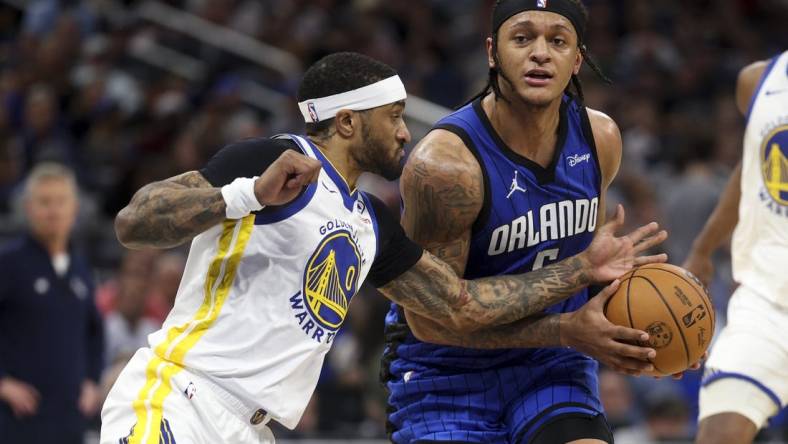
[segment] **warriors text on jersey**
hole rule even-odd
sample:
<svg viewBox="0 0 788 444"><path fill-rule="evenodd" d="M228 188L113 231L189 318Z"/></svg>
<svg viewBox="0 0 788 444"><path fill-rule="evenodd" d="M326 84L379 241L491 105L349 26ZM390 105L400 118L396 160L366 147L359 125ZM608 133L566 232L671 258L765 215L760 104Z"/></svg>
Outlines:
<svg viewBox="0 0 788 444"><path fill-rule="evenodd" d="M596 361L570 349L520 349L482 350L434 345L419 341L406 328L402 311L394 303L386 319L388 343L382 370L390 392L392 438L396 443L414 440L453 440L479 442L511 442L515 436L525 437L555 414L566 413L567 409L592 415L602 412L596 386ZM597 223L601 176L593 137L585 108L572 97L565 96L562 100L555 153L549 166L543 167L514 152L499 138L478 99L440 121L435 128L449 131L460 137L481 166L484 177L484 204L473 227L465 275L467 279L527 272L580 253L591 243ZM574 311L588 300L588 291L583 290L564 302L549 308L549 312ZM493 430L483 424L508 424L509 430Z"/></svg>
<svg viewBox="0 0 788 444"><path fill-rule="evenodd" d="M788 50L770 61L753 96L748 114L744 140L741 180L741 194L739 208L739 220L733 236L732 253L734 279L784 308L788 308L788 275L780 270L788 261Z"/></svg>
<svg viewBox="0 0 788 444"><path fill-rule="evenodd" d="M316 385L324 356L345 319L351 300L366 279L380 287L409 268L421 258L422 249L408 241L397 221L377 199L360 191L352 191L319 149L302 137L285 136L275 139L250 140L232 145L219 152L200 173L216 188L237 178L259 175L287 149L297 149L324 164L318 179L293 201L281 207L269 207L238 220L229 220L200 234L193 241L175 304L161 330L150 335L149 342L153 355L146 370L148 381L139 380L139 398L134 403L139 425L146 423L151 407L166 401L172 376L184 368L200 379L194 384L206 388L234 409L233 413L247 423L257 424L264 414L290 428L295 427Z"/></svg>

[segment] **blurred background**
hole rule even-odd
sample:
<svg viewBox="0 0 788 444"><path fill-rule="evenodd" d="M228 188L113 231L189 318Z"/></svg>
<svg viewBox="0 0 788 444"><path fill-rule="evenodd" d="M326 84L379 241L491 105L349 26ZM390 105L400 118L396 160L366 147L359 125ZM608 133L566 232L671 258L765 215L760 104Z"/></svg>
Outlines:
<svg viewBox="0 0 788 444"><path fill-rule="evenodd" d="M44 160L61 162L77 172L80 206L73 240L89 258L96 284L95 301L104 320L105 348L103 382L104 394L130 355L145 342L145 334L158 329L172 304L189 247L162 252L125 250L116 241L111 221L138 188L149 182L201 167L223 145L239 139L304 130L294 96L303 70L323 55L339 50L359 51L396 67L409 91L407 117L416 142L431 124L483 88L487 73L484 39L488 36L492 0L122 0L0 0L0 243L24 233L26 225L21 200L22 183L33 165ZM621 128L624 144L623 164L609 194L608 206L624 203L630 227L656 219L671 232L664 248L673 263L681 264L740 156L743 127L733 96L736 74L745 64L773 56L788 47L788 2L784 0L708 0L704 1L586 0L591 16L587 33L590 52L615 84L603 85L587 67L582 73L587 105L611 115ZM367 442L384 439L385 395L377 381L387 300L366 287L362 296L355 297L350 316L326 360L319 387L297 430L275 429L281 441L312 439ZM699 372L689 373L680 381L631 378L602 369L600 379L603 401L619 443L684 442L694 434ZM719 252L712 291L721 327L732 289L728 251ZM398 210L398 186L378 178L365 177L362 186ZM788 442L788 427L780 416L758 438L764 442ZM95 442L99 418L94 418L85 442Z"/></svg>

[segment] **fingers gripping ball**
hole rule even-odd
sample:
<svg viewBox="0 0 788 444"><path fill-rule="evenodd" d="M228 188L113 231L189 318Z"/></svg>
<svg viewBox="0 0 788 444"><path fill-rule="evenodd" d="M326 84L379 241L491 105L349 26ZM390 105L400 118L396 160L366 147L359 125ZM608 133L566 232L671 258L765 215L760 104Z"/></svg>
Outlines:
<svg viewBox="0 0 788 444"><path fill-rule="evenodd" d="M684 371L691 365L698 362L710 344L715 326L715 313L707 290L693 274L677 266L663 263L655 263L639 267L622 276L620 285L615 294L608 300L604 310L606 316L612 323L646 331L649 335L648 343L639 344L654 348L658 355L652 360L654 371L647 374L658 376L669 375Z"/></svg>

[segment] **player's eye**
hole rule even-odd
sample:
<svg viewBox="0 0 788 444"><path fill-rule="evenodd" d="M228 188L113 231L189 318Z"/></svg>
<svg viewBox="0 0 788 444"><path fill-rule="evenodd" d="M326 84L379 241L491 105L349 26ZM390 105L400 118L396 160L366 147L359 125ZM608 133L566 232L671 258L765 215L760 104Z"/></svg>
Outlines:
<svg viewBox="0 0 788 444"><path fill-rule="evenodd" d="M514 41L519 44L521 44L527 42L528 38L524 35L519 34L514 36Z"/></svg>
<svg viewBox="0 0 788 444"><path fill-rule="evenodd" d="M553 43L557 46L561 47L565 45L566 45L566 40L562 38L554 38L553 41Z"/></svg>

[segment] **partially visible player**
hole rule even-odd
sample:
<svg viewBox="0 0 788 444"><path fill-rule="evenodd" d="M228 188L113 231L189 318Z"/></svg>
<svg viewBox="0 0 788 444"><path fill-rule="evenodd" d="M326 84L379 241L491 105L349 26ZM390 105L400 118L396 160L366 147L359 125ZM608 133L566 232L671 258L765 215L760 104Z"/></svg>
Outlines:
<svg viewBox="0 0 788 444"><path fill-rule="evenodd" d="M614 121L603 113L584 107L577 75L585 58L586 10L578 0L498 0L492 15L492 36L486 40L490 81L484 92L467 105L440 121L414 150L405 167L401 184L404 203L403 224L409 236L468 278L504 275L538 269L592 248L594 243L607 234L603 228L606 190L618 171L622 147L620 132ZM461 333L403 307L393 306L387 317L387 346L381 374L389 390L391 439L396 443L589 443L612 442L612 435L602 413L598 392L596 358L616 369L633 374L652 367L646 358L656 355L652 348L634 346L601 314L607 293L589 302L589 290L580 287L576 295L536 316L502 326ZM618 207L613 223L623 224L623 208ZM645 245L656 244L667 235L662 231ZM578 94L570 93L573 84Z"/></svg>
<svg viewBox="0 0 788 444"><path fill-rule="evenodd" d="M695 241L684 266L707 284L713 276L711 255L733 233L732 247L733 277L740 285L729 301L727 324L713 346L707 363L700 393L698 444L751 444L759 429L788 402L788 347L785 339L788 335L788 191L788 50L770 60L753 63L740 71L736 89L737 106L747 119L743 145L743 159L735 169L717 206L703 230Z"/></svg>
<svg viewBox="0 0 788 444"><path fill-rule="evenodd" d="M272 419L290 428L295 427L317 383L323 359L346 316L351 299L367 279L391 299L425 317L464 330L514 321L570 296L580 286L612 280L635 265L665 258L635 257L649 245L655 226L646 226L625 237L614 237L612 224L606 227L608 234L590 248L596 254L582 253L533 273L470 281L459 279L450 267L408 240L400 226L379 200L354 188L361 172L373 172L391 180L400 176L404 144L411 139L403 119L406 94L402 82L391 67L358 54L341 53L325 57L306 72L299 90L299 105L307 125L307 137L292 135L238 142L221 150L204 168L144 186L115 220L119 239L127 246L163 248L178 245L194 237L175 304L162 329L149 337L150 348L139 349L117 380L103 408L101 443L257 443L274 441L266 424Z"/></svg>

